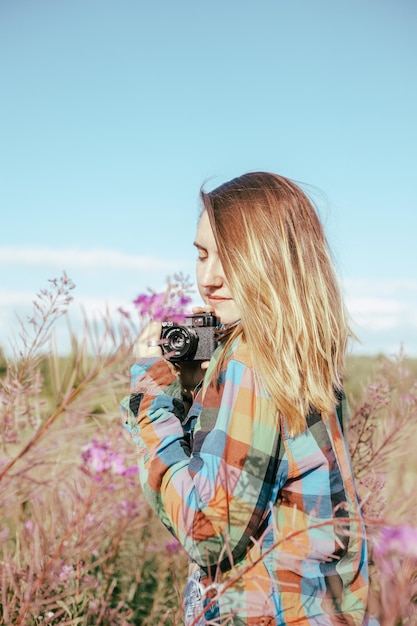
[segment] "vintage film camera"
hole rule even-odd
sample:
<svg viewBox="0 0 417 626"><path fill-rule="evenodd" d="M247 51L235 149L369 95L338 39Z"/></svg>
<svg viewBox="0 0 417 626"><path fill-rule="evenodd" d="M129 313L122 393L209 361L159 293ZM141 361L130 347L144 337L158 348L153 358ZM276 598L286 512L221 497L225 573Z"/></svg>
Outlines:
<svg viewBox="0 0 417 626"><path fill-rule="evenodd" d="M171 355L167 358L173 362L192 360L209 360L217 346L217 342L215 336L218 324L218 319L210 313L204 313L186 316L185 320L185 325L179 325L171 321L162 322L161 338L165 341L161 345L163 353Z"/></svg>

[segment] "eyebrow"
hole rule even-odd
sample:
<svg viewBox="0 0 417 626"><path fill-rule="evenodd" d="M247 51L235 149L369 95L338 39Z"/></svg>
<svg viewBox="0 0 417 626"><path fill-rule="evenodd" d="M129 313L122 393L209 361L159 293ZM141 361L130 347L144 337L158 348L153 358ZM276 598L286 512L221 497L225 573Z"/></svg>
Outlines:
<svg viewBox="0 0 417 626"><path fill-rule="evenodd" d="M196 248L202 250L207 251L207 249L203 246L199 244L199 243L195 241L193 244Z"/></svg>

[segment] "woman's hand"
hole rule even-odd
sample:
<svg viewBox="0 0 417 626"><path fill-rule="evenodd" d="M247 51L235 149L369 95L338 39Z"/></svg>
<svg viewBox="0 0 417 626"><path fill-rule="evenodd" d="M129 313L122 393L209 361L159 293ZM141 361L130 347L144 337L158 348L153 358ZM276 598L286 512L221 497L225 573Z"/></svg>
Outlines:
<svg viewBox="0 0 417 626"><path fill-rule="evenodd" d="M196 361L192 360L190 361L180 361L176 363L178 369L179 369L182 387L185 394L189 393L190 394L194 391L195 387L201 382L204 377L205 371L208 367L209 361Z"/></svg>
<svg viewBox="0 0 417 626"><path fill-rule="evenodd" d="M135 350L135 358L147 358L151 357L162 356L162 350L160 340L162 326L160 322L152 321L145 326L136 343Z"/></svg>

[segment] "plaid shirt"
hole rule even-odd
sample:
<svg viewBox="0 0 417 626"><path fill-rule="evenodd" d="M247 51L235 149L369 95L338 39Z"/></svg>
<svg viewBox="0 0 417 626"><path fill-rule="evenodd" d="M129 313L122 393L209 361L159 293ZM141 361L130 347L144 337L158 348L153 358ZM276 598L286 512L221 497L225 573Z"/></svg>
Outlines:
<svg viewBox="0 0 417 626"><path fill-rule="evenodd" d="M140 479L145 496L160 518L200 568L205 590L206 619L218 624L311 625L364 624L368 584L366 544L349 461L337 413L325 420L315 411L308 416L306 432L293 438L288 435L284 419L279 420L272 401L252 367L249 353L243 341L237 340L226 358L218 381L210 382L221 348L214 354L202 385L189 412L185 415L180 382L173 366L161 357L142 359L132 367L131 395L122 402L126 415L126 426L139 448Z"/></svg>

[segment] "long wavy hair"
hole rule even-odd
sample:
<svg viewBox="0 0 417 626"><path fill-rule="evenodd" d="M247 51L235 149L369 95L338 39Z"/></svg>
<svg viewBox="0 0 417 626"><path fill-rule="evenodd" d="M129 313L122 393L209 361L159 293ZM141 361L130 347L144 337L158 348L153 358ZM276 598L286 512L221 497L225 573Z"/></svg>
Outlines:
<svg viewBox="0 0 417 626"><path fill-rule="evenodd" d="M233 297L241 312L241 323L234 327L225 342L223 354L238 335L242 335L252 356L254 368L275 403L278 413L282 415L292 437L300 433L306 428L306 417L313 408L325 415L334 412L335 394L341 388L347 344L350 332L347 314L322 225L314 206L304 191L290 179L271 173L253 172L234 179L207 193L201 189L203 208L207 211L217 245L220 259Z"/></svg>

